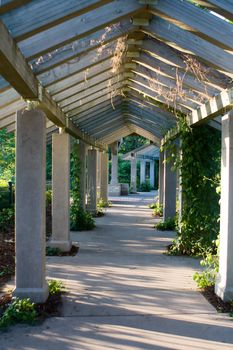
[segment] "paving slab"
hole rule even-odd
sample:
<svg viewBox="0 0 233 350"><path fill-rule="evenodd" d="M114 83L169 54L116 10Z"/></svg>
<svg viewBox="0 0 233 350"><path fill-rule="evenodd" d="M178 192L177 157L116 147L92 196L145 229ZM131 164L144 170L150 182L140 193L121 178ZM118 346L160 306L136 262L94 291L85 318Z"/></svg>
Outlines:
<svg viewBox="0 0 233 350"><path fill-rule="evenodd" d="M214 309L197 290L192 278L193 273L199 269L199 260L186 257L175 257L164 254L167 245L171 243L174 236L173 232L159 232L153 228L155 221L147 205L153 200L154 193L112 198L113 207L107 209L104 217L97 219L97 226L94 231L72 232L72 240L80 244L80 252L74 257L48 257L47 262L47 275L51 278L63 280L69 292L63 297L63 308L61 317L47 319L42 325L33 327L25 326L16 326L6 333L0 335L0 350L24 349L89 350L111 349L140 350L174 349L185 350L233 349L233 322L228 315L217 313Z"/></svg>

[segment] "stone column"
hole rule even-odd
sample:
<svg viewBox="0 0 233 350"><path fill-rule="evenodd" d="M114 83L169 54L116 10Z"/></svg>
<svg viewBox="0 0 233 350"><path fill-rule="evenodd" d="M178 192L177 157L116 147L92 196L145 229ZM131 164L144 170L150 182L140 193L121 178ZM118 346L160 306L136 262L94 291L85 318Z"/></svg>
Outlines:
<svg viewBox="0 0 233 350"><path fill-rule="evenodd" d="M172 162L165 162L168 157L168 150L164 150L164 184L163 205L163 220L166 220L175 216L176 214L176 172L171 170L172 166Z"/></svg>
<svg viewBox="0 0 233 350"><path fill-rule="evenodd" d="M103 201L107 203L108 201L108 153L106 152L100 152L100 159L101 173L100 192L100 198L104 200Z"/></svg>
<svg viewBox="0 0 233 350"><path fill-rule="evenodd" d="M233 111L230 111L229 113L222 117L222 147L221 170L221 198L220 221L220 248L219 252L220 256L219 265L219 272L215 287L215 292L223 301L228 301L233 299L233 217L232 213L233 205L233 191L232 193L233 185Z"/></svg>
<svg viewBox="0 0 233 350"><path fill-rule="evenodd" d="M111 146L111 153L112 163L111 176L111 180L110 184L114 186L114 185L118 185L118 142L114 142Z"/></svg>
<svg viewBox="0 0 233 350"><path fill-rule="evenodd" d="M155 165L154 159L153 161L150 161L150 184L151 188L154 188L155 184L155 175L154 171Z"/></svg>
<svg viewBox="0 0 233 350"><path fill-rule="evenodd" d="M70 238L70 135L66 133L61 131L61 134L52 134L52 187L53 191L52 204L52 235L51 239L48 244L51 247L58 248L64 252L70 251L72 244Z"/></svg>
<svg viewBox="0 0 233 350"><path fill-rule="evenodd" d="M78 145L77 143L77 148L78 156L80 163L80 203L81 207L85 210L86 206L86 186L87 188L86 181L86 168L87 164L86 160L87 156L87 144L84 142L80 140L79 141Z"/></svg>
<svg viewBox="0 0 233 350"><path fill-rule="evenodd" d="M16 121L16 217L15 221L16 241L16 287L13 294L20 298L29 298L34 302L45 302L48 296L48 287L45 278L45 202L46 180L46 117L43 111L34 108L34 110L22 111L17 112Z"/></svg>
<svg viewBox="0 0 233 350"><path fill-rule="evenodd" d="M140 184L145 183L145 179L146 181L145 176L146 162L143 158L141 161L140 159Z"/></svg>
<svg viewBox="0 0 233 350"><path fill-rule="evenodd" d="M95 214L96 213L97 205L97 151L94 149L90 149L88 150L87 169L87 210L91 213Z"/></svg>
<svg viewBox="0 0 233 350"><path fill-rule="evenodd" d="M163 205L163 199L164 183L164 162L163 164L164 158L164 152L162 151L160 151L159 164L159 204L162 205Z"/></svg>
<svg viewBox="0 0 233 350"><path fill-rule="evenodd" d="M101 180L101 153L98 149L97 152L97 201L101 198L100 194Z"/></svg>
<svg viewBox="0 0 233 350"><path fill-rule="evenodd" d="M136 193L137 191L137 161L136 156L133 156L131 159L131 188L133 193Z"/></svg>

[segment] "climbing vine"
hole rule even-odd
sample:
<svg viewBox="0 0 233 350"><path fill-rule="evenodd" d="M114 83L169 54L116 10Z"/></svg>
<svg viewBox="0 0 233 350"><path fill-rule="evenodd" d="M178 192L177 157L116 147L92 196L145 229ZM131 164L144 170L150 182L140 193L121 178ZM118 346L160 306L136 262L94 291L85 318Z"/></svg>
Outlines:
<svg viewBox="0 0 233 350"><path fill-rule="evenodd" d="M182 216L176 238L173 243L170 253L175 254L202 255L206 255L207 252L213 251L217 248L213 243L216 239L219 232L219 194L216 190L219 185L220 175L221 137L219 131L212 128L206 125L199 126L191 129L184 119L179 118L178 125L180 133L180 139L181 141L179 146L170 140L165 147L170 148L171 159L173 159L175 168L179 168L181 177L183 205L182 212ZM180 157L180 150L182 155Z"/></svg>
<svg viewBox="0 0 233 350"><path fill-rule="evenodd" d="M80 161L78 156L78 152L77 148L78 146L75 142L72 147L71 158L71 191L72 203L70 208L70 212L71 230L90 230L95 227L95 223L93 218L91 214L87 212L81 207L80 198Z"/></svg>

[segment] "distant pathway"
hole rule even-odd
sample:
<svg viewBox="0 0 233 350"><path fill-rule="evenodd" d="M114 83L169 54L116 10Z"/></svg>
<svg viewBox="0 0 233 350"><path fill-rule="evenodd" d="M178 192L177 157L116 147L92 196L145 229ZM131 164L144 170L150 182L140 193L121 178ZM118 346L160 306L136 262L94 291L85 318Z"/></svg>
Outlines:
<svg viewBox="0 0 233 350"><path fill-rule="evenodd" d="M69 292L64 299L63 317L49 319L40 326L35 327L17 326L8 333L0 335L0 350L22 349L29 350L35 349L41 350L111 350L115 349L134 350L160 350L173 349L188 350L233 349L233 322L229 317L218 314L196 290L192 277L193 273L199 268L198 260L182 257L173 257L163 254L165 248L171 241L173 234L169 232L159 232L152 228L155 221L151 215L151 211L146 206L153 198L145 194L113 199L113 207L108 209L105 217L97 219L97 228L93 231L72 233L73 240L80 242L80 253L75 257L58 257L48 258L48 276L64 280Z"/></svg>

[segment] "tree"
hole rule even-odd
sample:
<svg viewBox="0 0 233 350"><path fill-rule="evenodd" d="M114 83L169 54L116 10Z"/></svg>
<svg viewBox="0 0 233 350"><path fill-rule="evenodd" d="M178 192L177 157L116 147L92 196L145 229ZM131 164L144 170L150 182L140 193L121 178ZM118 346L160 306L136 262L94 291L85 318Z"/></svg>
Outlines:
<svg viewBox="0 0 233 350"><path fill-rule="evenodd" d="M142 146L149 143L149 140L141 136L135 135L131 135L126 137L125 138L124 136L123 141L120 147L119 152L120 153L124 154Z"/></svg>
<svg viewBox="0 0 233 350"><path fill-rule="evenodd" d="M7 129L3 129L1 130L0 131L0 178L1 180L10 181L14 180L15 174L15 140L14 133L7 133Z"/></svg>

